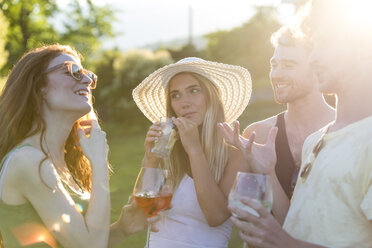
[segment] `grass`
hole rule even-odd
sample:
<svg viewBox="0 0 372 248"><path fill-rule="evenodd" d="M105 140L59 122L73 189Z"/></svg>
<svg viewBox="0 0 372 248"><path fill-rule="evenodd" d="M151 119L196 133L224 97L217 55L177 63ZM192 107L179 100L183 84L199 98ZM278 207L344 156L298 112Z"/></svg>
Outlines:
<svg viewBox="0 0 372 248"><path fill-rule="evenodd" d="M110 147L110 159L114 172L111 178L110 183L112 212L112 222L118 218L122 207L127 201L132 192L133 187L138 173L140 169L144 151L143 142L147 130L139 130L134 127L126 127L122 125L113 123L104 123L103 128L107 133L107 137ZM248 106L240 119L242 129L247 125L255 121L264 119L283 110L284 106L278 105L271 101L256 101ZM146 232L144 231L127 239L117 247L143 248L146 240ZM229 244L230 248L242 247L243 244L239 236L238 232L234 227Z"/></svg>

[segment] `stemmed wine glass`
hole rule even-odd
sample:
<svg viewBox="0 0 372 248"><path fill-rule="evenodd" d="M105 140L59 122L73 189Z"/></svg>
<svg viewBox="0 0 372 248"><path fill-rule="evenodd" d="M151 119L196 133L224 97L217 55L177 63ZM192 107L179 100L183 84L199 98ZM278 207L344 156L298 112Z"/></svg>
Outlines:
<svg viewBox="0 0 372 248"><path fill-rule="evenodd" d="M238 172L233 185L229 194L229 205L245 210L252 214L252 215L259 216L257 212L248 206L242 203L241 200L242 197L254 199L258 201L270 212L272 208L273 199L273 195L271 183L269 176L264 174L258 174L252 173ZM247 244L244 242L243 248L247 248ZM240 216L236 216L234 212L233 215L238 218Z"/></svg>
<svg viewBox="0 0 372 248"><path fill-rule="evenodd" d="M138 175L133 193L134 198L138 206L144 211L148 218L156 216L160 211L168 208L171 202L173 193L173 186L171 181L169 177L169 173L167 170L156 168L149 168L143 167ZM150 225L148 225L146 247L149 248Z"/></svg>

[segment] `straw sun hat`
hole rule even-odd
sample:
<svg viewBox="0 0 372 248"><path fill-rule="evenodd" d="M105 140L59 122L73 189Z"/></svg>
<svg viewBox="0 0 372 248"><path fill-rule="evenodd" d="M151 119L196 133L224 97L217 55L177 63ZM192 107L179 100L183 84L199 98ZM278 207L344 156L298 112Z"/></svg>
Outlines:
<svg viewBox="0 0 372 248"><path fill-rule="evenodd" d="M139 108L148 119L152 122L159 121L162 116L166 116L166 95L165 90L171 78L177 74L183 72L193 72L203 76L211 81L217 87L221 94L221 98L225 113L226 122L231 123L239 117L246 107L250 98L252 89L250 73L245 68L238 66L231 65L208 61L199 58L191 57L182 59L176 63L165 66L155 71L142 81L132 92L134 100Z"/></svg>

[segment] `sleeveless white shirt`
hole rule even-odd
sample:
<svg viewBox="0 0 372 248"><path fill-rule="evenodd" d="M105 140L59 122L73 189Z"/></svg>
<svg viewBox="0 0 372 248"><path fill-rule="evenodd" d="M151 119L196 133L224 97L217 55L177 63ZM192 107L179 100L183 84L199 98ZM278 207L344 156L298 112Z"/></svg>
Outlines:
<svg viewBox="0 0 372 248"><path fill-rule="evenodd" d="M210 227L199 205L194 185L193 179L186 175L185 175L179 185L173 196L172 203L172 207L167 213L163 219L156 224L159 229L159 232L151 232L150 239L150 248L225 248L227 247L233 225L229 218L223 225L215 227Z"/></svg>

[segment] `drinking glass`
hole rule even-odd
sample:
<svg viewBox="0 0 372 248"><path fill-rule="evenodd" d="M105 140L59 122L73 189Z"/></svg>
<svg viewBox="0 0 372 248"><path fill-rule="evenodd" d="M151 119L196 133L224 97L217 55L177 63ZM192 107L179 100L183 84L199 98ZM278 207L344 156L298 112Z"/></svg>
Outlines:
<svg viewBox="0 0 372 248"><path fill-rule="evenodd" d="M160 211L168 208L171 202L173 193L172 183L169 177L169 173L167 170L156 168L147 168L143 167L138 175L133 193L134 198L138 206L144 211L148 218L156 216ZM149 248L150 225L148 225L146 247Z"/></svg>
<svg viewBox="0 0 372 248"><path fill-rule="evenodd" d="M174 145L177 139L177 132L176 132L174 127L175 127L171 118L163 117L162 117L160 121L161 131L161 135L154 143L154 145L151 151L156 157L164 159L168 159L170 155Z"/></svg>
<svg viewBox="0 0 372 248"><path fill-rule="evenodd" d="M273 199L273 195L271 183L269 176L264 174L258 174L252 173L238 172L233 185L229 194L229 205L242 209L258 217L258 213L253 209L246 205L241 202L241 198L249 198L254 199L258 201L270 212L272 208ZM240 218L234 212L233 216ZM248 247L245 242L243 248Z"/></svg>

